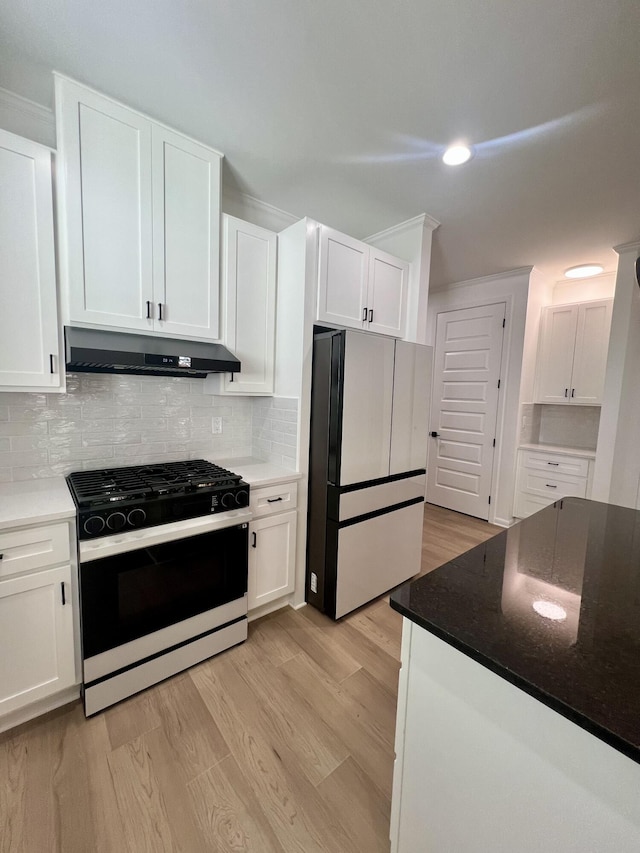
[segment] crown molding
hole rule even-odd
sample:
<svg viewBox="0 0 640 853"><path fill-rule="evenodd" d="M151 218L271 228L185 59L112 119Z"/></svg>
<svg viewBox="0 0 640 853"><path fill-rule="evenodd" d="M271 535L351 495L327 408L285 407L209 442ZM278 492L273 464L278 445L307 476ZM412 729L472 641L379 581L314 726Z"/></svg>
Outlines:
<svg viewBox="0 0 640 853"><path fill-rule="evenodd" d="M42 124L55 131L55 119L53 110L49 108L1 87L0 88L0 107L15 113L18 113Z"/></svg>
<svg viewBox="0 0 640 853"><path fill-rule="evenodd" d="M627 243L612 247L617 254L621 254L630 251L640 251L640 241L632 241Z"/></svg>
<svg viewBox="0 0 640 853"><path fill-rule="evenodd" d="M407 231L419 226L426 227L432 232L439 227L441 223L426 213L422 213L410 219L395 225L364 238L364 242L370 242Z"/></svg>
<svg viewBox="0 0 640 853"><path fill-rule="evenodd" d="M248 217L253 212L258 218L265 217L276 225L279 226L277 230L282 230L303 218L295 215L243 192L234 190L224 190L222 199L226 198L231 202L239 203L246 209Z"/></svg>
<svg viewBox="0 0 640 853"><path fill-rule="evenodd" d="M534 266L526 266L502 272L466 280L449 284L446 284L431 288L431 292L449 291L453 289L480 285L487 282L521 276L525 276L529 277L534 269Z"/></svg>

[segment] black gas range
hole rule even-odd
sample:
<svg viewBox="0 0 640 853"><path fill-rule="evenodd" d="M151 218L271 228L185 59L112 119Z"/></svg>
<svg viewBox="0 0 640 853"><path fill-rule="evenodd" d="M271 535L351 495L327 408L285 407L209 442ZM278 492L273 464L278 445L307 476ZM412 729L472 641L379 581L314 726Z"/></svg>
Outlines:
<svg viewBox="0 0 640 853"><path fill-rule="evenodd" d="M204 459L78 472L68 475L67 481L78 510L78 536L81 540L222 512L245 507L249 505L249 486L237 475Z"/></svg>
<svg viewBox="0 0 640 853"><path fill-rule="evenodd" d="M248 485L239 475L201 459L167 463L71 473L66 479L77 507L84 707L89 716L231 646L246 640L247 634L248 528L251 517Z"/></svg>

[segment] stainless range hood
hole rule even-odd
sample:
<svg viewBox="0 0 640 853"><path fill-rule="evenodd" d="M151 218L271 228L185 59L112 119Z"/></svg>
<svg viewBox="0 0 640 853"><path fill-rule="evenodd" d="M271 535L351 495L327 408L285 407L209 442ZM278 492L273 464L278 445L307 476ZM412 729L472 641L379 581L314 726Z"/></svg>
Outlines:
<svg viewBox="0 0 640 853"><path fill-rule="evenodd" d="M186 376L192 378L204 378L211 372L239 372L241 367L239 360L221 344L170 339L143 335L73 327L65 327L65 359L67 372L80 372L166 376Z"/></svg>

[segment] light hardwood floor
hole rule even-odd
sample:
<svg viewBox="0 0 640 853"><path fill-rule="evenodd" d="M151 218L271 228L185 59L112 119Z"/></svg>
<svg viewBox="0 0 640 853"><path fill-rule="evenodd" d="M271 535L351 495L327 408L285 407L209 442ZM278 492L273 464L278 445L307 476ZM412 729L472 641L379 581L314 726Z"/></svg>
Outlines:
<svg viewBox="0 0 640 853"><path fill-rule="evenodd" d="M0 849L5 853L159 851L255 851L259 853L374 853L389 850L388 836L401 621L384 596L336 623L311 608L282 610L251 625L248 641L87 721L77 702L0 737ZM425 510L422 571L426 572L495 534L500 528L429 505Z"/></svg>

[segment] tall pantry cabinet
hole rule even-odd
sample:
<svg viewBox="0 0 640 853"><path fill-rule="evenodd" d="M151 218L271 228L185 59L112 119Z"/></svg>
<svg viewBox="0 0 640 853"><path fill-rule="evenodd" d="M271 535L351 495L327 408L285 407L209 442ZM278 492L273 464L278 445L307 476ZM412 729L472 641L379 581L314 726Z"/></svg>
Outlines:
<svg viewBox="0 0 640 853"><path fill-rule="evenodd" d="M63 268L68 290L70 321L75 324L100 325L211 340L219 338L219 245L221 154L184 136L115 101L62 76L55 76L58 147L63 157L60 190L61 221L66 245Z"/></svg>

